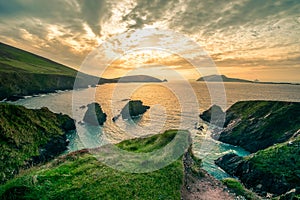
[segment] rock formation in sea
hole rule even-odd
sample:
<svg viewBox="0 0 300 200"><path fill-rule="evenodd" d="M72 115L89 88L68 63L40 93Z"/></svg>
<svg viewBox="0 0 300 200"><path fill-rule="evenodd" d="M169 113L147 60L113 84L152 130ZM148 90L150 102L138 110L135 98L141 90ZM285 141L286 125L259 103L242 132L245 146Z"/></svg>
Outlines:
<svg viewBox="0 0 300 200"><path fill-rule="evenodd" d="M214 105L209 108L209 109L205 111L201 114L199 116L201 119L205 121L220 127L222 127L224 123L225 119L225 113L220 106Z"/></svg>
<svg viewBox="0 0 300 200"><path fill-rule="evenodd" d="M107 116L106 113L104 113L101 107L98 103L94 102L92 103L87 105L88 108L84 116L83 121L89 124L94 126L103 125L106 120Z"/></svg>
<svg viewBox="0 0 300 200"><path fill-rule="evenodd" d="M121 113L123 119L132 119L130 118L138 116L146 112L150 107L148 106L143 105L143 102L140 100L130 100L125 106L122 110Z"/></svg>

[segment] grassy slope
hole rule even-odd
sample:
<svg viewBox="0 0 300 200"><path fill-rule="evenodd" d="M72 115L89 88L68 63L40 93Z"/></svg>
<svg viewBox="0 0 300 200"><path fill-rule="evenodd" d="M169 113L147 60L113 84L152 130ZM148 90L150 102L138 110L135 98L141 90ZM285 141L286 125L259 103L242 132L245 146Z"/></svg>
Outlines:
<svg viewBox="0 0 300 200"><path fill-rule="evenodd" d="M225 126L234 121L241 120L241 121L225 129L221 134L219 138L220 141L241 146L251 152L256 152L257 150L264 149L276 143L286 142L300 127L300 118L299 114L300 110L300 103L281 102L269 101L243 101L241 102L237 102L226 111L226 119Z"/></svg>
<svg viewBox="0 0 300 200"><path fill-rule="evenodd" d="M63 137L66 129L72 129L73 120L65 115L51 113L47 108L36 110L25 109L26 107L7 104L0 104L0 179L0 183L12 178L18 171L31 157L39 155L39 148L49 142L53 138Z"/></svg>
<svg viewBox="0 0 300 200"><path fill-rule="evenodd" d="M59 89L72 89L73 87L75 78L78 72L75 70L50 60L33 54L10 46L2 43L0 43L0 100L14 95L27 95L37 93L48 92L52 92ZM92 77L85 74L80 74L80 77L83 82L80 86L82 87L86 86L96 78Z"/></svg>
<svg viewBox="0 0 300 200"><path fill-rule="evenodd" d="M5 198L9 196L16 195L22 196L26 199L180 199L180 190L182 185L183 175L183 165L181 159L174 162L166 167L156 171L147 173L135 173L135 174L117 171L101 163L88 153L83 151L79 151L68 155L46 165L23 172L23 174L4 185L0 186L0 197ZM176 135L177 131L168 131L163 134L156 135L148 138L144 138L125 141L117 145L124 150L132 150L136 152L147 152L155 150L164 146L170 142Z"/></svg>
<svg viewBox="0 0 300 200"><path fill-rule="evenodd" d="M294 187L300 187L300 135L294 139L292 139L288 142L283 143L275 145L266 149L259 151L253 155L245 158L247 160L253 164L253 168L265 174L271 174L279 179L282 177L290 184Z"/></svg>

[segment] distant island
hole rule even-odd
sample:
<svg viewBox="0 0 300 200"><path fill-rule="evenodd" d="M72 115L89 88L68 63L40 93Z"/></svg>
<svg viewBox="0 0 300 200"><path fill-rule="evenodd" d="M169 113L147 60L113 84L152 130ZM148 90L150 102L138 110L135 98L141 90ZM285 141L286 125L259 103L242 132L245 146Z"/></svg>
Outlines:
<svg viewBox="0 0 300 200"><path fill-rule="evenodd" d="M258 80L257 79L253 81L248 80L244 79L234 78L228 77L224 75L209 75L208 76L200 77L197 81L214 82L232 82L249 83L266 84L284 84L299 85L299 83L295 83L279 82L261 82Z"/></svg>
<svg viewBox="0 0 300 200"><path fill-rule="evenodd" d="M252 83L253 81L242 79L234 78L230 78L224 75L208 75L210 76L205 76L198 79L196 80L198 81L215 82L243 82Z"/></svg>
<svg viewBox="0 0 300 200"><path fill-rule="evenodd" d="M121 83L138 82L163 82L163 81L157 78L151 76L145 75L134 75L130 76L126 76L113 79L108 79L112 82L118 83L117 82Z"/></svg>

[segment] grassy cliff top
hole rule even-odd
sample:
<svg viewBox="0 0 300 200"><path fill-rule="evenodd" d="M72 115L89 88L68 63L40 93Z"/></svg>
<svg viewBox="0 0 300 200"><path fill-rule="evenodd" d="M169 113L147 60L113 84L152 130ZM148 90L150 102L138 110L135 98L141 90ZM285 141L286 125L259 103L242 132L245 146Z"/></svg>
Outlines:
<svg viewBox="0 0 300 200"><path fill-rule="evenodd" d="M156 171L145 173L134 173L122 172L109 167L99 161L85 149L59 158L58 159L43 166L30 169L24 172L16 178L8 182L4 185L0 186L0 198L21 197L24 199L181 199L180 191L183 183L183 174L184 170L182 161L179 159L167 166ZM165 133L156 135L150 137L131 140L121 142L116 146L128 151L134 151L140 153L159 149L171 142L177 133L174 129L173 131L166 131Z"/></svg>
<svg viewBox="0 0 300 200"><path fill-rule="evenodd" d="M294 185L300 186L300 136L296 136L298 137L292 139L287 142L275 145L266 149L259 151L252 155L244 158L253 164L255 169L266 174L272 174L278 177L285 177L286 181Z"/></svg>
<svg viewBox="0 0 300 200"><path fill-rule="evenodd" d="M265 101L242 101L236 103L229 108L226 112L225 128L220 135L219 139L220 141L240 146L251 152L255 152L259 150L264 149L276 143L281 143L286 141L294 135L300 128L300 118L299 114L300 110L300 103L298 102Z"/></svg>

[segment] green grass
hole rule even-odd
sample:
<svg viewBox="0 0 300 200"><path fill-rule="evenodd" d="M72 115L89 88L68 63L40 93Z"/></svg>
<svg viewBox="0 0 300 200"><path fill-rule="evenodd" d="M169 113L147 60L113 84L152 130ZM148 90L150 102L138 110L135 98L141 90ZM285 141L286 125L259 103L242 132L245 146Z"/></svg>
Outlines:
<svg viewBox="0 0 300 200"><path fill-rule="evenodd" d="M65 134L65 129L69 129L73 122L69 117L65 115L52 113L46 108L35 110L26 109L25 107L2 103L0 106L0 150L1 148L0 157L0 184L11 178L18 172L19 168L23 166L31 157L39 155L39 148L49 142L53 138L58 138Z"/></svg>
<svg viewBox="0 0 300 200"><path fill-rule="evenodd" d="M0 198L4 199L13 196L22 197L25 199L180 199L180 194L183 178L183 164L180 158L169 165L156 171L145 173L131 173L119 171L107 166L99 161L92 155L83 150L81 151L72 153L51 162L46 165L25 171L16 178L8 182L4 185L0 186ZM177 131L173 130L157 135L146 138L135 139L121 142L117 146L127 151L133 149L134 152L143 153L159 149L171 142L176 135Z"/></svg>
<svg viewBox="0 0 300 200"><path fill-rule="evenodd" d="M50 60L30 53L4 44L0 42L0 72L23 72L39 74L54 74L74 76L76 75L77 71L73 69L67 67Z"/></svg>
<svg viewBox="0 0 300 200"><path fill-rule="evenodd" d="M163 134L159 134L155 135L145 138L138 138L130 140L123 141L116 145L120 148L124 150L140 153L145 152L151 152L162 147L166 145L171 141L173 140L176 135L178 131L179 130L169 130Z"/></svg>
<svg viewBox="0 0 300 200"><path fill-rule="evenodd" d="M245 197L248 200L256 200L260 199L255 193L250 191L243 186L239 181L233 178L226 178L222 180L222 183L227 186L230 190L236 194L236 195Z"/></svg>
<svg viewBox="0 0 300 200"><path fill-rule="evenodd" d="M246 159L253 163L254 167L265 174L272 174L277 177L285 177L286 181L292 185L299 186L300 180L300 135L297 138L290 141L290 144L287 142L275 145L264 150L259 151L251 157L246 157Z"/></svg>

